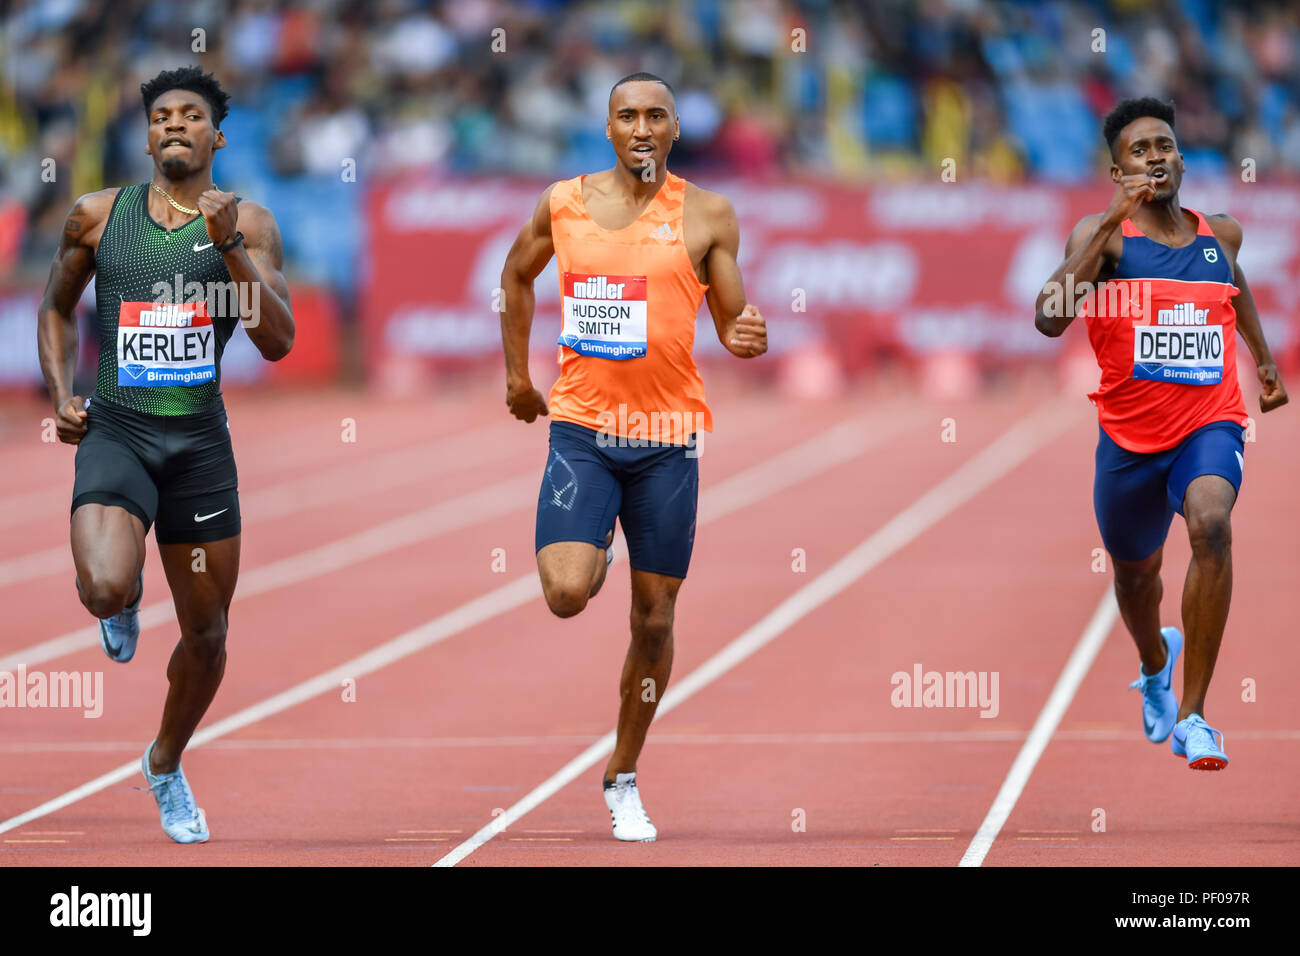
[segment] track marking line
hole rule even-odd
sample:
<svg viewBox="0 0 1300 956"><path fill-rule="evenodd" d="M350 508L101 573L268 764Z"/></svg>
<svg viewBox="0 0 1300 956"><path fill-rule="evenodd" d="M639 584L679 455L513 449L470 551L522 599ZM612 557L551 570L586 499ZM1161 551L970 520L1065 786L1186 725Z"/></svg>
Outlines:
<svg viewBox="0 0 1300 956"><path fill-rule="evenodd" d="M241 600L334 572L380 555L519 510L534 507L538 477L531 475L501 482L340 538L242 573L235 596ZM718 518L852 458L921 421L919 415L904 414L884 422L869 423L864 415L843 421L803 443L721 481L701 494L697 525ZM92 647L99 643L97 625L88 625L0 658L0 671L16 671ZM140 631L175 622L174 604L169 597L140 608Z"/></svg>
<svg viewBox="0 0 1300 956"><path fill-rule="evenodd" d="M249 570L241 576L236 597L242 600L328 574L381 555L527 507L527 496L535 493L536 477L517 477L451 499ZM88 625L0 658L0 671L14 671L98 645L97 625ZM175 622L174 606L169 593L166 599L141 607L139 620L141 631Z"/></svg>
<svg viewBox="0 0 1300 956"><path fill-rule="evenodd" d="M491 426L431 439L420 444L387 451L359 462L344 460L331 463L330 471L319 472L310 461L303 465L311 473L308 478L295 477L241 494L241 510L245 516L266 515L257 521L271 521L352 498L359 482L371 492L426 480L433 476L487 465L514 454L517 449L515 423ZM66 543L52 548L0 560L0 587L73 569L70 546ZM27 520L54 509L51 490L45 489L19 497L0 501L0 526ZM761 428L754 420L743 419L729 429L727 443L737 443ZM70 489L57 493L59 507L66 507Z"/></svg>
<svg viewBox="0 0 1300 956"><path fill-rule="evenodd" d="M1068 837L1060 836L1042 837L1020 836L1015 839L1022 841L1052 842L1073 841L1077 841L1079 837Z"/></svg>
<svg viewBox="0 0 1300 956"><path fill-rule="evenodd" d="M1018 743L1027 739L1028 731L903 731L895 732L727 734L664 734L655 736L657 745L788 746L879 744ZM306 739L225 739L212 742L210 750L248 751L253 750L392 749L482 748L486 747L527 748L592 744L600 735L582 735L471 737ZM0 743L0 753L69 753L132 752L140 746L135 742L111 741L60 741L56 742ZM1061 730L1054 735L1055 740L1078 742L1133 742L1132 731L1088 732ZM1235 740L1291 742L1300 740L1300 730L1236 730Z"/></svg>
<svg viewBox="0 0 1300 956"><path fill-rule="evenodd" d="M353 498L357 487L365 487L368 493L387 490L426 480L431 477L490 464L514 452L516 447L505 441L506 428L495 428L487 432L467 432L381 454L361 462L340 462L338 468L325 472L312 471L308 477L297 477L241 494L240 505L246 526L277 520ZM75 572L70 547L66 544L0 561L0 588L62 572Z"/></svg>
<svg viewBox="0 0 1300 956"><path fill-rule="evenodd" d="M1119 617L1119 610L1112 588L1108 586L1010 769L984 820L957 865L964 867L980 866L1015 806L1039 759L1046 748L1102 645Z"/></svg>
<svg viewBox="0 0 1300 956"><path fill-rule="evenodd" d="M320 695L335 692L344 678L356 679L533 600L543 593L535 571L482 595L351 660L197 731L192 737L187 752ZM701 506L707 496L711 504L706 513L702 506L698 526L731 512L730 496L756 502L759 488L771 495L838 465L903 432L917 416L904 415L884 423L870 422L865 415L841 422L805 442L726 479L701 496ZM0 824L0 834L47 815L127 779L140 771L138 758ZM281 576L301 573L294 558L262 567L261 590L271 589L266 583L277 566L284 566ZM337 542L315 551L328 551L332 560L350 563L350 553ZM371 547L383 549L384 541L373 537L378 528L345 540L366 539ZM790 469L782 479L772 471L775 462L784 461ZM430 514L450 507L463 508L463 503L447 502L419 514ZM411 521L412 515L380 527L385 528ZM407 537L413 532L399 528L396 533ZM7 669L8 658L0 660L0 670ZM530 488L536 488L536 479L528 479ZM506 482L485 490L502 489Z"/></svg>
<svg viewBox="0 0 1300 956"><path fill-rule="evenodd" d="M656 719L669 712L788 630L797 622L857 582L865 574L989 486L994 484L1036 451L1076 422L1079 416L1066 412L1058 402L1020 421L889 520L835 564L781 602L774 609L667 690L658 707ZM617 733L611 730L467 840L432 864L439 867L454 866L563 788L612 751Z"/></svg>

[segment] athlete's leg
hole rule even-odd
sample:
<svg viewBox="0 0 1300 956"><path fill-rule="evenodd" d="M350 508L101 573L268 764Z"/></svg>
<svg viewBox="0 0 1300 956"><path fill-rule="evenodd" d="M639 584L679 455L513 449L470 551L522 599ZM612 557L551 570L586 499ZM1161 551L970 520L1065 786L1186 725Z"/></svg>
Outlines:
<svg viewBox="0 0 1300 956"><path fill-rule="evenodd" d="M606 781L614 781L618 773L633 773L660 698L668 686L673 656L673 626L676 596L684 579L634 570L632 574L631 638L620 681L620 705L615 748L606 765L604 776Z"/></svg>
<svg viewBox="0 0 1300 956"><path fill-rule="evenodd" d="M1230 517L1244 474L1244 444L1241 426L1233 422L1216 422L1197 430L1180 447L1169 475L1167 493L1170 504L1185 516L1192 552L1183 593L1182 610L1187 651L1184 669L1184 688L1179 714L1180 722L1194 712L1204 717L1205 699L1225 627L1232 587L1231 537Z"/></svg>
<svg viewBox="0 0 1300 956"><path fill-rule="evenodd" d="M605 549L621 506L622 490L595 431L567 422L551 422L547 463L539 492L536 523L535 550L543 592L549 608L559 617L570 617L579 613L604 584L607 566Z"/></svg>
<svg viewBox="0 0 1300 956"><path fill-rule="evenodd" d="M574 616L584 609L589 599L597 594L604 582L607 568L605 551L585 542L573 541L562 541L544 546L537 554L537 562L543 590L548 606L554 614L562 618Z"/></svg>
<svg viewBox="0 0 1300 956"><path fill-rule="evenodd" d="M131 422L100 404L88 410L88 432L77 447L71 515L70 534L79 598L92 615L101 619L113 618L139 597L138 584L145 557L145 538L155 518L159 501L157 487L146 463L152 451L150 436L131 429Z"/></svg>
<svg viewBox="0 0 1300 956"><path fill-rule="evenodd" d="M1205 697L1214 669L1228 614L1232 584L1231 532L1230 515L1238 492L1227 479L1218 475L1201 475L1188 484L1183 506L1192 552L1183 592L1182 613L1186 643L1183 696L1178 717L1181 721L1194 712L1205 717Z"/></svg>
<svg viewBox="0 0 1300 956"><path fill-rule="evenodd" d="M1160 624L1160 606L1163 590L1160 574L1163 545L1147 558L1137 561L1122 561L1112 556L1114 567L1114 588L1122 618L1138 649L1143 669L1148 674L1156 674L1165 666L1166 652Z"/></svg>
<svg viewBox="0 0 1300 956"><path fill-rule="evenodd" d="M101 619L112 618L138 598L140 573L145 559L145 525L139 518L122 507L92 503L78 506L71 517L71 544L77 576L76 583L80 600L92 615Z"/></svg>
<svg viewBox="0 0 1300 956"><path fill-rule="evenodd" d="M150 770L156 774L175 772L183 751L217 691L225 670L228 611L238 577L240 535L222 540L190 544L161 544L160 550L182 634L167 667L169 687L157 740L151 753Z"/></svg>
<svg viewBox="0 0 1300 956"><path fill-rule="evenodd" d="M1161 632L1159 613L1163 590L1160 575L1163 545L1176 510L1167 499L1167 481L1173 458L1172 453L1144 454L1131 452L1115 443L1103 429L1099 429L1094 486L1094 508L1104 545L1114 564L1114 589L1122 617L1139 651L1143 672L1155 676L1166 664L1165 642Z"/></svg>
<svg viewBox="0 0 1300 956"><path fill-rule="evenodd" d="M674 652L673 631L676 597L688 570L694 542L698 495L698 458L688 457L682 446L667 446L643 454L629 455L623 471L623 503L619 516L628 544L632 589L631 638L620 681L620 706L616 744L605 770L605 781L614 781L617 774L634 772L649 727L668 683Z"/></svg>

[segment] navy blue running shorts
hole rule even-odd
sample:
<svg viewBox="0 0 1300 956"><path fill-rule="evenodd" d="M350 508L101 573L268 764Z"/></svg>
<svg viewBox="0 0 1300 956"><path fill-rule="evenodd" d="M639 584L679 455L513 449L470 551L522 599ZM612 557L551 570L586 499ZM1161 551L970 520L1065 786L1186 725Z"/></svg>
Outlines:
<svg viewBox="0 0 1300 956"><path fill-rule="evenodd" d="M693 548L698 500L698 449L672 444L632 446L612 444L619 439L574 423L553 420L550 424L548 457L538 499L535 550L560 541L584 541L603 549L617 517L627 541L631 568L639 571L681 578L686 576Z"/></svg>
<svg viewBox="0 0 1300 956"><path fill-rule="evenodd" d="M1122 448L1101 428L1096 454L1094 506L1103 543L1114 560L1139 561L1151 556L1165 541L1174 513L1181 514L1187 488L1195 478L1205 475L1220 475L1239 491L1244 473L1243 427L1235 422L1215 422L1199 428L1173 448L1157 453L1135 453Z"/></svg>

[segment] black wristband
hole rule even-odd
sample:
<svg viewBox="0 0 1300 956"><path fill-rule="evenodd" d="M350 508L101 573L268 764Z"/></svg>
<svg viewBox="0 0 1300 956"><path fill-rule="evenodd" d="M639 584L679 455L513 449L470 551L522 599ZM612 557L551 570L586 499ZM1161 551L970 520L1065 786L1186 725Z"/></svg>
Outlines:
<svg viewBox="0 0 1300 956"><path fill-rule="evenodd" d="M216 247L217 251L224 254L244 242L244 234L238 230L235 235L222 244Z"/></svg>

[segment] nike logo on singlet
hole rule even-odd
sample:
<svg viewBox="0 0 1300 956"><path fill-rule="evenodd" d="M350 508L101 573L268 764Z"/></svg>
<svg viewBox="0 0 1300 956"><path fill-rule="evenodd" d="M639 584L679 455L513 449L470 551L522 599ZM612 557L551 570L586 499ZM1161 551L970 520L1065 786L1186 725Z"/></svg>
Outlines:
<svg viewBox="0 0 1300 956"><path fill-rule="evenodd" d="M206 244L200 245L196 243L193 247L193 251L197 252L212 247L215 243L210 241Z"/></svg>

